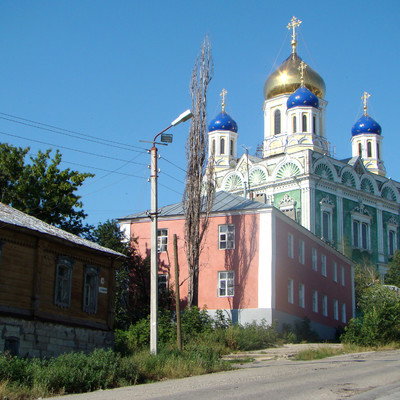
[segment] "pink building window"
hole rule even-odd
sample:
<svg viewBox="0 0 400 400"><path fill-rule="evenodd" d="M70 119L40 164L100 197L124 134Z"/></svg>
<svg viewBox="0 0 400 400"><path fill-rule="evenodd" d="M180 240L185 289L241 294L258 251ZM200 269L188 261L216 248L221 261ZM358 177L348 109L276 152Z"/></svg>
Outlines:
<svg viewBox="0 0 400 400"><path fill-rule="evenodd" d="M223 297L234 296L234 271L221 271L219 272L218 273L218 295L219 297Z"/></svg>
<svg viewBox="0 0 400 400"><path fill-rule="evenodd" d="M234 249L235 247L235 226L233 225L219 225L219 249Z"/></svg>

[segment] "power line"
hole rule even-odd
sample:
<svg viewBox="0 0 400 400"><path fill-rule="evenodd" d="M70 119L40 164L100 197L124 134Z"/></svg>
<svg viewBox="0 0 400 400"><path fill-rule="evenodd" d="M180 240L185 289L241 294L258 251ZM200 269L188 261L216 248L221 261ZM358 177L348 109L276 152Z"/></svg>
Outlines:
<svg viewBox="0 0 400 400"><path fill-rule="evenodd" d="M126 163L130 163L145 166L147 166L147 164L140 163L129 160L120 159L115 157L108 156L90 152L76 149L64 146L53 144L48 142L40 141L35 139L22 137L22 136L11 134L6 132L0 131L0 134L17 138L33 142L47 145L72 151L78 152L84 154L100 157L110 159L117 161L121 161ZM143 153L145 152L144 150Z"/></svg>
<svg viewBox="0 0 400 400"><path fill-rule="evenodd" d="M2 117L0 118L8 121L39 129L72 137L104 145L108 145L113 147L120 148L125 150L134 151L133 149L146 150L140 147L127 144L111 140L100 138L92 135L88 135L80 132L74 131L35 121L0 112L0 116L1 115L7 116L11 118ZM17 121L10 118L20 119L22 121ZM131 149L128 149L129 146ZM25 121L27 122L20 122Z"/></svg>
<svg viewBox="0 0 400 400"><path fill-rule="evenodd" d="M164 157L162 156L159 157L164 160L170 164L174 166L182 171L186 173L186 170L175 164Z"/></svg>

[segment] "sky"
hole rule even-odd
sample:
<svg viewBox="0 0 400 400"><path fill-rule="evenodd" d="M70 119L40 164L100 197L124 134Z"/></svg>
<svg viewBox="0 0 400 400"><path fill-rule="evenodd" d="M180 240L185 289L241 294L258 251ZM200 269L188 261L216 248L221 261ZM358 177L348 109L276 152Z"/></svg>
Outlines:
<svg viewBox="0 0 400 400"><path fill-rule="evenodd" d="M351 127L362 114L362 95L365 90L370 94L368 113L382 126L383 146L382 154L388 177L400 181L399 144L399 112L394 104L400 93L400 53L398 47L400 36L400 2L396 0L333 1L201 0L138 1L72 0L1 0L0 5L0 141L16 146L30 147L33 155L39 150L59 149L63 157L62 167L96 174L79 189L88 223L94 224L150 209L150 156L146 151L151 145L140 140L149 141L191 105L189 84L194 63L206 34L210 39L214 64L214 74L207 95L208 120L213 119L221 110L220 92L227 89L226 110L238 124L238 157L246 146L253 155L263 138L263 87L267 78L290 54L290 34L286 27L294 15L301 20L297 52L325 80L327 107L327 137L336 158L351 157ZM186 122L171 129L173 143L159 148L159 207L181 201L184 189L186 159L185 146L190 124Z"/></svg>

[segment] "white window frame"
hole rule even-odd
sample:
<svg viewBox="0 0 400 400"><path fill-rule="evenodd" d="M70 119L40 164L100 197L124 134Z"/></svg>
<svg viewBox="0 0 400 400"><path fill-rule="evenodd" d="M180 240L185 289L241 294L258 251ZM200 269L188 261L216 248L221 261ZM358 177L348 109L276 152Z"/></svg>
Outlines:
<svg viewBox="0 0 400 400"><path fill-rule="evenodd" d="M168 250L168 229L166 228L159 228L157 231L157 249L158 253L165 252L169 251Z"/></svg>
<svg viewBox="0 0 400 400"><path fill-rule="evenodd" d="M327 295L323 295L322 298L322 312L323 316L327 317L328 315L328 300Z"/></svg>
<svg viewBox="0 0 400 400"><path fill-rule="evenodd" d="M288 279L288 303L293 304L294 302L294 283L292 279Z"/></svg>
<svg viewBox="0 0 400 400"><path fill-rule="evenodd" d="M303 240L299 240L299 261L301 264L305 264L305 242Z"/></svg>
<svg viewBox="0 0 400 400"><path fill-rule="evenodd" d="M234 271L219 271L218 274L218 297L232 297L234 296L235 288L234 280L235 276Z"/></svg>
<svg viewBox="0 0 400 400"><path fill-rule="evenodd" d="M398 240L397 236L398 226L399 226L395 218L391 217L387 222L387 241L388 255L389 257L393 256L395 252L398 248L398 244L397 246ZM391 252L390 234L394 235L393 236L393 251Z"/></svg>
<svg viewBox="0 0 400 400"><path fill-rule="evenodd" d="M299 286L299 307L304 308L305 308L305 285L302 283L300 283Z"/></svg>
<svg viewBox="0 0 400 400"><path fill-rule="evenodd" d="M360 203L351 213L352 244L353 248L358 249L365 251L371 251L371 221L372 219L364 205ZM364 229L364 226L366 230L364 235L363 227ZM363 245L365 241L365 246Z"/></svg>
<svg viewBox="0 0 400 400"><path fill-rule="evenodd" d="M67 257L58 257L56 264L56 274L54 296L54 305L64 308L70 308L71 302L72 275L74 263L75 262Z"/></svg>
<svg viewBox="0 0 400 400"><path fill-rule="evenodd" d="M342 323L347 323L346 308L346 304L344 303L342 303Z"/></svg>
<svg viewBox="0 0 400 400"><path fill-rule="evenodd" d="M318 254L317 250L318 249L312 248L312 268L314 271L318 271Z"/></svg>
<svg viewBox="0 0 400 400"><path fill-rule="evenodd" d="M326 241L332 241L333 239L333 210L335 206L333 202L330 198L331 197L327 196L320 201L321 211L321 216L320 214L321 222L321 238ZM327 213L328 218L327 237L324 237L324 213Z"/></svg>
<svg viewBox="0 0 400 400"><path fill-rule="evenodd" d="M168 292L168 274L158 274L158 290L159 294L164 294Z"/></svg>
<svg viewBox="0 0 400 400"><path fill-rule="evenodd" d="M337 263L335 260L333 263L333 281L337 283L338 281L338 272Z"/></svg>
<svg viewBox="0 0 400 400"><path fill-rule="evenodd" d="M326 256L325 254L321 254L321 273L325 278L327 275L327 261Z"/></svg>
<svg viewBox="0 0 400 400"><path fill-rule="evenodd" d="M293 260L294 256L294 238L293 234L289 233L288 234L288 257L292 258Z"/></svg>
<svg viewBox="0 0 400 400"><path fill-rule="evenodd" d="M318 292L319 291L315 290L313 292L313 299L312 308L313 312L318 313Z"/></svg>
<svg viewBox="0 0 400 400"><path fill-rule="evenodd" d="M340 275L341 285L344 286L345 286L345 271L344 266L341 266Z"/></svg>
<svg viewBox="0 0 400 400"><path fill-rule="evenodd" d="M99 268L88 264L85 268L84 279L84 285L83 304L82 308L84 312L91 314L96 314L97 312L98 301L99 281Z"/></svg>
<svg viewBox="0 0 400 400"><path fill-rule="evenodd" d="M335 320L339 320L339 303L337 299L334 299L333 301L334 317Z"/></svg>
<svg viewBox="0 0 400 400"><path fill-rule="evenodd" d="M225 250L234 249L235 247L235 225L233 224L222 224L224 225L219 225L218 230L219 233L218 238L218 245L220 250Z"/></svg>

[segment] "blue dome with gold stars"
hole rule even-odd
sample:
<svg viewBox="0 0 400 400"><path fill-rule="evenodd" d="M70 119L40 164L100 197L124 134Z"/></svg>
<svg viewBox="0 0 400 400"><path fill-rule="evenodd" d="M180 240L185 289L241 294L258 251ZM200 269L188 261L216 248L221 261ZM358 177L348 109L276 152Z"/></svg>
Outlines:
<svg viewBox="0 0 400 400"><path fill-rule="evenodd" d="M301 86L288 98L287 103L287 110L296 107L303 106L310 106L315 108L319 108L319 102L318 97L314 94L305 86Z"/></svg>
<svg viewBox="0 0 400 400"><path fill-rule="evenodd" d="M381 126L372 118L367 114L364 114L353 126L351 132L353 137L354 136L366 133L376 134L380 135L381 133Z"/></svg>
<svg viewBox="0 0 400 400"><path fill-rule="evenodd" d="M223 111L217 115L209 124L208 128L210 132L218 130L222 130L236 132L238 131L238 127L236 122L224 111Z"/></svg>

